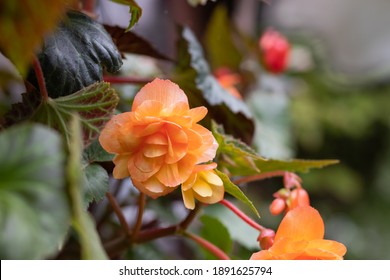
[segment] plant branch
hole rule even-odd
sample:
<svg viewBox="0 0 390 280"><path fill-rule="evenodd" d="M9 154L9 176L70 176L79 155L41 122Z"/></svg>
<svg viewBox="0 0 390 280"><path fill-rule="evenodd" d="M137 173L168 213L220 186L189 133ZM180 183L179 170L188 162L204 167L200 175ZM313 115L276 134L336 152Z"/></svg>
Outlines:
<svg viewBox="0 0 390 280"><path fill-rule="evenodd" d="M107 191L106 196L109 202L117 216L123 229L128 237L132 236L131 235L131 229L130 229L128 224L121 209L114 196L109 192L108 193Z"/></svg>
<svg viewBox="0 0 390 280"><path fill-rule="evenodd" d="M177 230L177 225L174 225L169 227L146 230L140 232L137 237L134 241L136 243L143 243L160 238L176 234Z"/></svg>
<svg viewBox="0 0 390 280"><path fill-rule="evenodd" d="M135 243L142 243L159 238L181 233L185 231L194 219L201 208L201 204L197 204L194 210L190 211L184 220L178 224L164 228L160 228L141 231L134 240Z"/></svg>
<svg viewBox="0 0 390 280"><path fill-rule="evenodd" d="M178 226L178 230L186 230L188 227L192 222L200 210L201 209L201 205L202 204L198 203L193 210L189 212L187 216Z"/></svg>
<svg viewBox="0 0 390 280"><path fill-rule="evenodd" d="M140 193L138 203L138 209L136 222L133 228L132 237L132 241L134 241L137 237L141 229L142 225L142 220L145 207L146 199L146 197L144 193Z"/></svg>
<svg viewBox="0 0 390 280"><path fill-rule="evenodd" d="M45 80L42 69L41 65L37 57L35 56L32 63L33 63L33 67L38 83L40 92L42 96L43 100L43 101L47 101L49 98L46 86Z"/></svg>
<svg viewBox="0 0 390 280"><path fill-rule="evenodd" d="M259 180L262 180L274 177L282 177L285 175L286 171L279 170L281 171L275 171L262 173L254 175L242 177L232 181L234 184L239 185L243 183L246 183Z"/></svg>
<svg viewBox="0 0 390 280"><path fill-rule="evenodd" d="M223 205L229 209L245 222L249 225L257 230L262 231L265 229L264 227L254 221L229 201L225 199L221 200L223 201L218 202Z"/></svg>
<svg viewBox="0 0 390 280"><path fill-rule="evenodd" d="M197 235L187 232L183 232L183 235L194 241L202 247L207 250L219 259L222 260L230 260L230 257L224 252L219 248L210 242Z"/></svg>

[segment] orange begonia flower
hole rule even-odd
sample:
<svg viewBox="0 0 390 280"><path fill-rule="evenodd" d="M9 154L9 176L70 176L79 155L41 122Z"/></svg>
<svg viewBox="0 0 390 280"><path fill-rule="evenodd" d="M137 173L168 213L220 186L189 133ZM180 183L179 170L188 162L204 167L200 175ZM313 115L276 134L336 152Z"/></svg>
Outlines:
<svg viewBox="0 0 390 280"><path fill-rule="evenodd" d="M224 196L224 188L223 183L221 179L216 173L213 169L217 167L216 163L209 164L199 165L194 168L193 172L189 178L182 184L182 194L185 206L189 209L194 209L195 205L195 198L200 201L207 204L211 204L216 203L222 200Z"/></svg>
<svg viewBox="0 0 390 280"><path fill-rule="evenodd" d="M120 179L130 176L134 185L142 192L154 198L164 195L172 191L179 185L188 179L196 165L212 160L215 156L218 145L211 132L197 123L207 115L207 110L204 106L190 109L187 97L177 84L167 80L156 79L143 87L134 98L132 111L116 115L109 121L101 133L99 140L103 148L110 153L116 154L113 160L115 167L113 173L114 178Z"/></svg>
<svg viewBox="0 0 390 280"><path fill-rule="evenodd" d="M341 243L331 240L324 240L324 223L318 211L309 206L300 206L288 212L283 219L276 233L273 245L267 250L263 250L253 254L250 260L291 260L295 259L308 260L313 259L334 260L338 260L342 259L346 252L346 247Z"/></svg>

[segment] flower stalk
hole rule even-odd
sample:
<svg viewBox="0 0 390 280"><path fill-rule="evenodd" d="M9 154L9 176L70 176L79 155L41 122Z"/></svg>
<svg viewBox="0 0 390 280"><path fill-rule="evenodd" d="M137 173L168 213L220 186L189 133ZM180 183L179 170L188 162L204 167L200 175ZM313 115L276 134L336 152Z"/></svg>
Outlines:
<svg viewBox="0 0 390 280"><path fill-rule="evenodd" d="M229 201L225 199L221 200L223 201L218 202L223 205L233 212L234 213L245 222L256 230L261 231L267 229L254 221Z"/></svg>
<svg viewBox="0 0 390 280"><path fill-rule="evenodd" d="M45 80L42 69L41 65L37 57L35 56L32 63L33 68L37 79L40 92L44 101L46 102L49 98L49 97L46 86Z"/></svg>

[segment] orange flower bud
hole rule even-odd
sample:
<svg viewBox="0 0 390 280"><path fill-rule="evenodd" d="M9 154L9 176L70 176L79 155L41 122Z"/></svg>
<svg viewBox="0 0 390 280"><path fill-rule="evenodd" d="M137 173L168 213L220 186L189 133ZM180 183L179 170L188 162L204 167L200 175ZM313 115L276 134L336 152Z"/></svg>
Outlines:
<svg viewBox="0 0 390 280"><path fill-rule="evenodd" d="M292 191L290 196L287 202L288 208L290 210L291 210L299 206L310 206L310 201L309 196L306 190L302 188L297 188Z"/></svg>
<svg viewBox="0 0 390 280"><path fill-rule="evenodd" d="M283 72L287 67L289 56L290 49L290 45L287 39L282 35L278 32L272 29L267 29L264 33L259 40L259 45L261 53L262 60L265 68L269 71L276 74Z"/></svg>
<svg viewBox="0 0 390 280"><path fill-rule="evenodd" d="M283 212L286 207L286 203L284 199L280 198L277 198L273 200L269 208L270 211L272 215L278 215Z"/></svg>

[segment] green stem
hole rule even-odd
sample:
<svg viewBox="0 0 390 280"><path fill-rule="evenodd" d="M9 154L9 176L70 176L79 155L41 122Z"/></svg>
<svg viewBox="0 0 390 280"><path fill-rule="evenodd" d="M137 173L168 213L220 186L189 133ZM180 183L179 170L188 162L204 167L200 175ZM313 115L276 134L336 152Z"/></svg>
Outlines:
<svg viewBox="0 0 390 280"><path fill-rule="evenodd" d="M222 260L230 260L230 257L224 252L219 248L210 242L197 235L187 232L183 232L183 235L194 241L202 247L207 250L219 259Z"/></svg>
<svg viewBox="0 0 390 280"><path fill-rule="evenodd" d="M33 68L38 82L40 92L44 101L46 102L49 98L46 86L45 80L42 69L41 65L37 57L35 56L32 63L33 64Z"/></svg>
<svg viewBox="0 0 390 280"><path fill-rule="evenodd" d="M249 225L255 229L259 231L262 231L266 228L262 226L254 221L239 209L234 205L230 202L224 199L223 200L219 202L219 203L223 205L229 209L245 222Z"/></svg>
<svg viewBox="0 0 390 280"><path fill-rule="evenodd" d="M247 183L255 181L260 180L266 179L274 177L282 177L285 175L286 171L284 171L280 170L282 171L277 171L267 172L249 176L247 176L231 181L235 184L238 185L243 183Z"/></svg>

